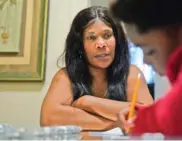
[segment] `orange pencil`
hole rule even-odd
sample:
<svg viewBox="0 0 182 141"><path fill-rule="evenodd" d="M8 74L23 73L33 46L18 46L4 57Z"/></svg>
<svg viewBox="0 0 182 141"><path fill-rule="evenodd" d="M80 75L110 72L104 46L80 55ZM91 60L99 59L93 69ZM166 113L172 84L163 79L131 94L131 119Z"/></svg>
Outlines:
<svg viewBox="0 0 182 141"><path fill-rule="evenodd" d="M128 116L128 120L132 119L132 118L134 114L135 105L137 101L138 93L139 86L140 84L140 80L141 74L139 73L137 77L136 83L134 88L134 92L133 92L131 104L129 114ZM130 132L130 128L127 128L126 131L126 133L129 133Z"/></svg>

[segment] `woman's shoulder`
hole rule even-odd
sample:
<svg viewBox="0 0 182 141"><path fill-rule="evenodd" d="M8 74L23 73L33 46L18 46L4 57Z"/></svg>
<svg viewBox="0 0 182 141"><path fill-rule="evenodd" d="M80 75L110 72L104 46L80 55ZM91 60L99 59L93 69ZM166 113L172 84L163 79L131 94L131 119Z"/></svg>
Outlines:
<svg viewBox="0 0 182 141"><path fill-rule="evenodd" d="M67 75L65 68L61 68L61 69L57 71L52 80L51 84L49 88L45 99L47 99L44 101L48 101L52 103L65 103L70 105L71 101L72 103L72 98L73 94L72 96L71 84Z"/></svg>
<svg viewBox="0 0 182 141"><path fill-rule="evenodd" d="M137 77L139 73L143 76L143 72L136 66L134 65L130 65L129 70L129 72L128 77L131 78L137 78Z"/></svg>
<svg viewBox="0 0 182 141"><path fill-rule="evenodd" d="M70 79L69 78L65 67L62 68L56 72L56 73L53 78L53 80L58 81L64 81L66 83L70 83Z"/></svg>

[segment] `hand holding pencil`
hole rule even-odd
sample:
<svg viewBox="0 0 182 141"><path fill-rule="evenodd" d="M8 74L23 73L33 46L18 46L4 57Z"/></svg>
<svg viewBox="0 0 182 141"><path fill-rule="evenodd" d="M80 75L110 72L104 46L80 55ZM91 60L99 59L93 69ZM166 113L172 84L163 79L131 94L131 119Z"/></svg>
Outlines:
<svg viewBox="0 0 182 141"><path fill-rule="evenodd" d="M140 82L141 74L139 73L137 77L137 78L134 89L132 97L132 99L130 107L127 108L122 111L118 114L118 118L120 121L120 126L123 130L123 128L125 129L125 133L128 133L126 134L130 133L131 128L134 126L133 121L135 118L135 106L137 102L138 93L139 85L140 87Z"/></svg>
<svg viewBox="0 0 182 141"><path fill-rule="evenodd" d="M134 116L135 105L137 102L138 95L138 91L140 84L140 80L141 74L139 73L137 77L136 84L135 83L134 91L132 97L131 105L129 110L128 121L130 121ZM126 128L126 133L129 133L131 128Z"/></svg>

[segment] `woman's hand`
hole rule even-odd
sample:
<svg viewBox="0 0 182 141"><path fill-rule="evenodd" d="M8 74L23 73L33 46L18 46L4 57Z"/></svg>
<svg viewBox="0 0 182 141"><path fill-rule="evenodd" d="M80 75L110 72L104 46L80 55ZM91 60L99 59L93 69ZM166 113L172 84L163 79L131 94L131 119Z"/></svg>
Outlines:
<svg viewBox="0 0 182 141"><path fill-rule="evenodd" d="M74 107L87 111L88 106L87 105L87 101L90 100L88 101L92 100L92 97L94 97L89 95L85 95L83 96L82 96L73 102L72 105Z"/></svg>
<svg viewBox="0 0 182 141"><path fill-rule="evenodd" d="M72 103L71 106L79 108L79 104L80 106L83 98L81 97L76 100L72 102L74 103Z"/></svg>

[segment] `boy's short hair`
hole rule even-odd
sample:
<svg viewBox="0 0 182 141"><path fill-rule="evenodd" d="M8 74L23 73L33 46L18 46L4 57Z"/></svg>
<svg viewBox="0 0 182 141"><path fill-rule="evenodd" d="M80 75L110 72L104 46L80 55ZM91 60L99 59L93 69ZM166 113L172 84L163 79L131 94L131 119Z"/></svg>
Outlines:
<svg viewBox="0 0 182 141"><path fill-rule="evenodd" d="M138 29L140 33L146 32L152 29L164 27L170 25L177 24L181 24L182 22L182 0L117 0L115 4L112 5L111 9L115 17L124 22L127 23L131 24L135 24Z"/></svg>

